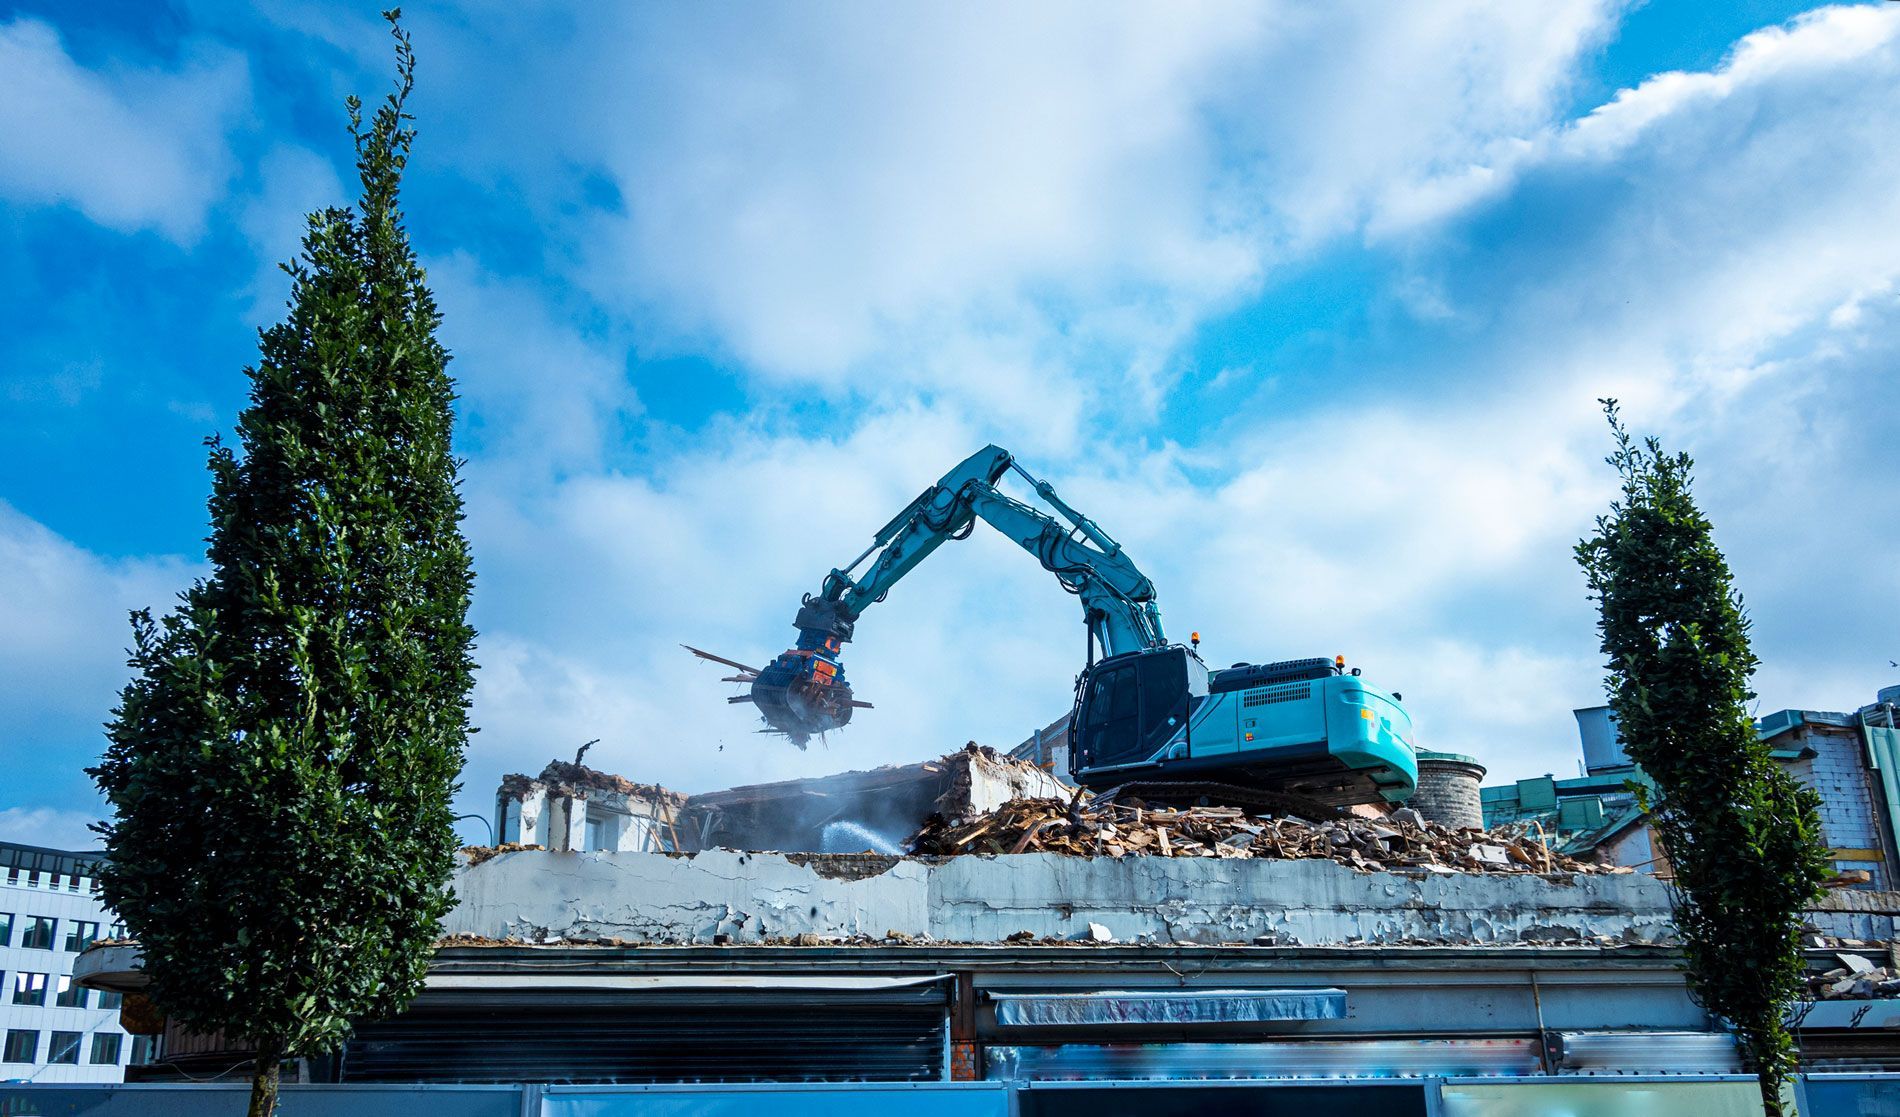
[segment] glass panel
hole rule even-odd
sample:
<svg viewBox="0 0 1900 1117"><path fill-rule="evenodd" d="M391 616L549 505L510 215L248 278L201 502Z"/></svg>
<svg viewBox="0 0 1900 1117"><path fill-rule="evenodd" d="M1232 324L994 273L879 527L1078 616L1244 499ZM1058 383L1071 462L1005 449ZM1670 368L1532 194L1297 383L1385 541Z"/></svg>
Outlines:
<svg viewBox="0 0 1900 1117"><path fill-rule="evenodd" d="M1700 1117L1762 1117L1759 1095L1755 1082L1633 1083L1608 1080L1558 1082L1447 1083L1442 1090L1444 1117L1681 1117L1690 1113Z"/></svg>
<svg viewBox="0 0 1900 1117"><path fill-rule="evenodd" d="M60 975L57 980L55 1004L62 1007L76 1007L83 1008L87 1006L89 992L86 988L75 985L69 975Z"/></svg>
<svg viewBox="0 0 1900 1117"><path fill-rule="evenodd" d="M1424 1117L1428 1111L1424 1087L1414 1084L1388 1084L1357 1086L1232 1086L1198 1084L1160 1087L1118 1085L1089 1088L1049 1088L1024 1090L1019 1096L1019 1113L1024 1117L1210 1117L1229 1114L1270 1117Z"/></svg>
<svg viewBox="0 0 1900 1117"><path fill-rule="evenodd" d="M99 927L98 922L82 921L74 921L68 932L65 942L65 949L70 952L80 952L97 939Z"/></svg>
<svg viewBox="0 0 1900 1117"><path fill-rule="evenodd" d="M109 1032L100 1032L93 1035L89 1063L96 1065L116 1065L119 1061L122 1039L121 1034Z"/></svg>
<svg viewBox="0 0 1900 1117"><path fill-rule="evenodd" d="M105 1010L117 1010L122 1006L123 994L107 990L101 990L99 996L98 1008Z"/></svg>
<svg viewBox="0 0 1900 1117"><path fill-rule="evenodd" d="M21 944L22 948L52 949L57 922L54 917L32 916L27 919L24 929Z"/></svg>
<svg viewBox="0 0 1900 1117"><path fill-rule="evenodd" d="M15 975L13 998L13 1004L39 1006L44 1004L48 974L22 972Z"/></svg>
<svg viewBox="0 0 1900 1117"><path fill-rule="evenodd" d="M12 931L14 917L12 913L0 913L0 949L11 945Z"/></svg>
<svg viewBox="0 0 1900 1117"><path fill-rule="evenodd" d="M5 1062L32 1063L36 1061L38 1042L38 1032L34 1030L12 1029L6 1033L4 1053L0 1056Z"/></svg>
<svg viewBox="0 0 1900 1117"><path fill-rule="evenodd" d="M60 1031L53 1031L50 1035L48 1058L48 1064L62 1064L77 1065L79 1061L81 1034L76 1032Z"/></svg>
<svg viewBox="0 0 1900 1117"><path fill-rule="evenodd" d="M1186 652L1172 649L1162 653L1145 656L1138 663L1139 686L1141 703L1141 725L1140 736L1145 750L1159 749L1176 728L1167 726L1167 718L1185 716L1187 694Z"/></svg>

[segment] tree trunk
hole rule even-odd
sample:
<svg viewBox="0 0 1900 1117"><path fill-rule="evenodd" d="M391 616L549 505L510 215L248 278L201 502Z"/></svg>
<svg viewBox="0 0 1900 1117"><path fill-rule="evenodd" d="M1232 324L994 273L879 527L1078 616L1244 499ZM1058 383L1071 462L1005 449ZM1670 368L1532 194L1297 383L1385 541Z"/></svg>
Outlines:
<svg viewBox="0 0 1900 1117"><path fill-rule="evenodd" d="M283 1055L282 1044L274 1042L260 1044L256 1057L248 1113L248 1117L274 1117L277 1107L281 1064Z"/></svg>
<svg viewBox="0 0 1900 1117"><path fill-rule="evenodd" d="M1783 1081L1781 1076L1772 1072L1763 1071L1758 1074L1758 1083L1765 1117L1784 1117L1782 1090Z"/></svg>

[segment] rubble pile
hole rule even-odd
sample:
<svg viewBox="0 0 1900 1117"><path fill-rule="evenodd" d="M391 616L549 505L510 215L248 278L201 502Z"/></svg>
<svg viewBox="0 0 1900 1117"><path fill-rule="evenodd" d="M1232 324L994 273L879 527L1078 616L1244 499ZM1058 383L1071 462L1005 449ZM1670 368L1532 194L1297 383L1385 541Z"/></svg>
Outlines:
<svg viewBox="0 0 1900 1117"><path fill-rule="evenodd" d="M1539 838L1513 830L1453 830L1428 821L1407 807L1379 820L1347 817L1321 822L1246 813L1241 808L1208 806L1174 809L1032 798L1015 800L987 813L956 821L934 815L910 841L911 852L922 855L1054 853L1082 856L1154 855L1180 857L1290 859L1327 859L1365 871L1412 870L1443 872L1630 873L1628 868L1578 861L1553 850Z"/></svg>
<svg viewBox="0 0 1900 1117"><path fill-rule="evenodd" d="M549 762L537 778L531 779L520 773L503 776L498 794L524 801L537 794L549 793L573 799L588 799L590 792L612 796L633 797L677 808L686 803L685 795L654 784L640 784L620 776L591 768L577 761L571 763L556 759Z"/></svg>
<svg viewBox="0 0 1900 1117"><path fill-rule="evenodd" d="M1839 953L1834 956L1841 966L1822 973L1812 974L1807 978L1810 997L1816 1000L1861 999L1900 996L1900 964L1890 957L1889 964L1882 967L1859 953ZM1839 940L1858 943L1860 940Z"/></svg>

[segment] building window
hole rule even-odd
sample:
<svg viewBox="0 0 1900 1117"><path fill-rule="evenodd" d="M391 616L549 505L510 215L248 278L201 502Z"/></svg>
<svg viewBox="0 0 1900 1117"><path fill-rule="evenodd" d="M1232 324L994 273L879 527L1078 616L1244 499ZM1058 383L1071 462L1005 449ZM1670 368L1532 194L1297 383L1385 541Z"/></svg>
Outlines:
<svg viewBox="0 0 1900 1117"><path fill-rule="evenodd" d="M115 921L110 926L107 937L113 940L119 940L125 938L125 924L121 921Z"/></svg>
<svg viewBox="0 0 1900 1117"><path fill-rule="evenodd" d="M37 1030L18 1029L9 1029L6 1034L4 1052L0 1057L0 1061L19 1063L33 1063L37 1061L38 1035Z"/></svg>
<svg viewBox="0 0 1900 1117"><path fill-rule="evenodd" d="M21 946L30 949L52 949L57 925L56 917L28 916L24 925Z"/></svg>
<svg viewBox="0 0 1900 1117"><path fill-rule="evenodd" d="M104 1010L118 1010L122 1005L123 998L121 993L108 990L100 990L98 1008Z"/></svg>
<svg viewBox="0 0 1900 1117"><path fill-rule="evenodd" d="M122 1038L118 1032L100 1032L93 1035L89 1063L96 1065L117 1065L120 1057Z"/></svg>
<svg viewBox="0 0 1900 1117"><path fill-rule="evenodd" d="M153 1062L156 1058L158 1037L150 1035L135 1035L131 1046L129 1065L144 1065Z"/></svg>
<svg viewBox="0 0 1900 1117"><path fill-rule="evenodd" d="M82 1035L77 1032L51 1031L47 1063L52 1064L78 1065L79 1061Z"/></svg>
<svg viewBox="0 0 1900 1117"><path fill-rule="evenodd" d="M13 918L13 913L0 913L0 948L11 946Z"/></svg>
<svg viewBox="0 0 1900 1117"><path fill-rule="evenodd" d="M48 974L21 972L16 974L12 1000L15 1005L43 1006L44 1002Z"/></svg>
<svg viewBox="0 0 1900 1117"><path fill-rule="evenodd" d="M74 920L65 939L65 950L76 953L84 950L98 939L99 926L97 922Z"/></svg>
<svg viewBox="0 0 1900 1117"><path fill-rule="evenodd" d="M55 998L55 1005L61 1007L69 1007L86 1008L89 997L87 989L74 983L71 975L60 975L57 979Z"/></svg>

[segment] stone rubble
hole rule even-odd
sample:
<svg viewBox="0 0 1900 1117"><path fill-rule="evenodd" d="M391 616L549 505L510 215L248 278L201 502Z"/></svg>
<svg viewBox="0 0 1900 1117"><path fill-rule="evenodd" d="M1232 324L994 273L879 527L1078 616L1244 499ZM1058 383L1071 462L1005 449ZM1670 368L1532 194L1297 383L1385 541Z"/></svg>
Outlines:
<svg viewBox="0 0 1900 1117"><path fill-rule="evenodd" d="M992 811L956 821L933 815L910 841L911 853L921 855L1050 853L1114 857L1147 855L1242 859L1327 859L1367 872L1399 870L1500 873L1631 873L1630 868L1579 861L1553 850L1539 838L1508 827L1491 831L1453 830L1425 820L1415 811L1405 807L1380 820L1346 817L1320 822L1266 815L1251 816L1239 808L1210 806L1176 809L1038 798L1013 800Z"/></svg>

